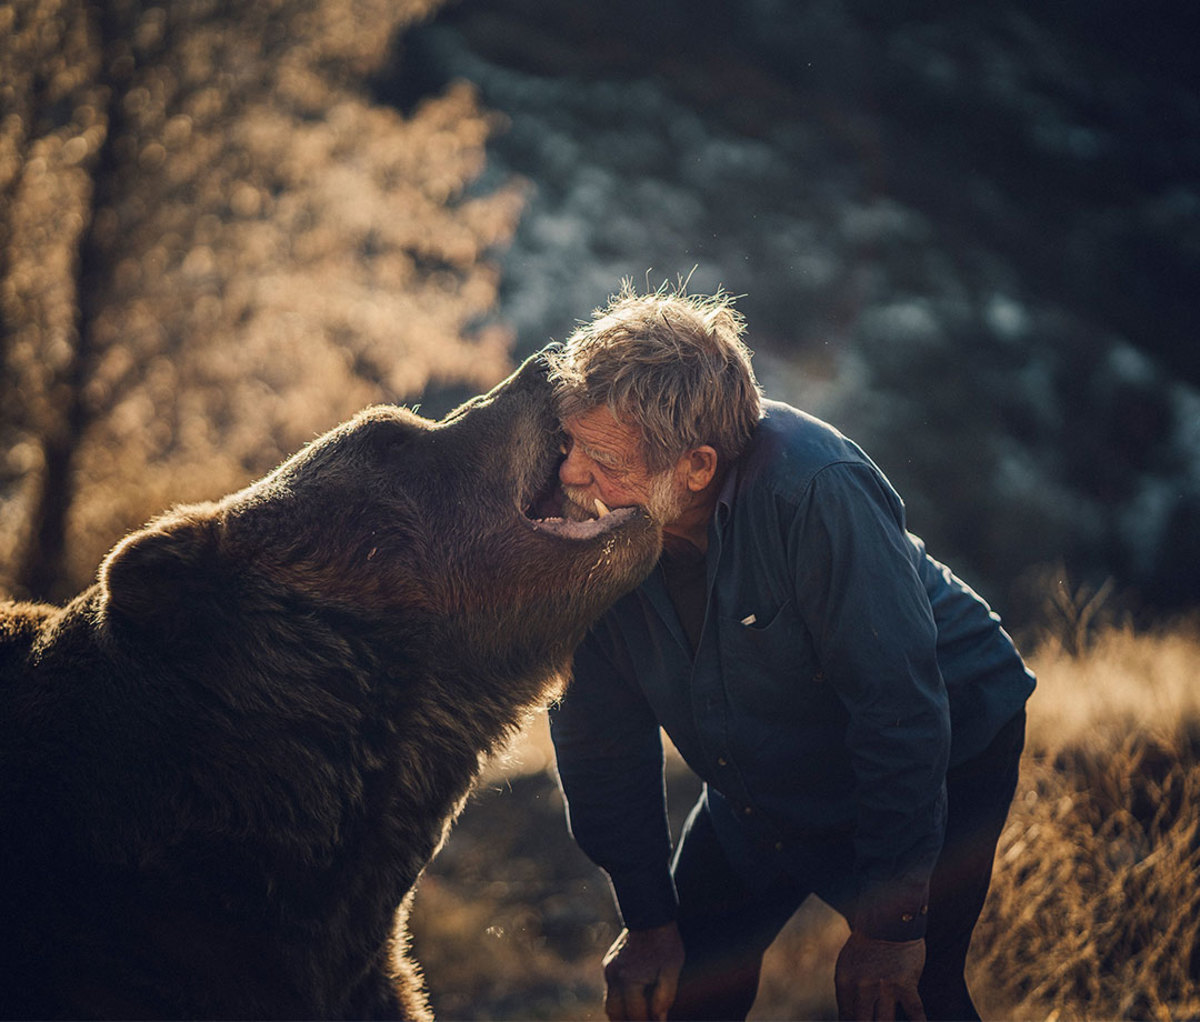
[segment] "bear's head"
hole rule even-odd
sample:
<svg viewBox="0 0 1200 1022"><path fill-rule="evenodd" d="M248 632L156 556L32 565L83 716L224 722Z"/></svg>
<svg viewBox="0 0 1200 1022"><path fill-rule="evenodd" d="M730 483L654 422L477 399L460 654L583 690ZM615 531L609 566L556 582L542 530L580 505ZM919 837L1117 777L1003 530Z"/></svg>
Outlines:
<svg viewBox="0 0 1200 1022"><path fill-rule="evenodd" d="M180 640L204 641L201 612L243 614L250 608L287 606L295 618L324 613L396 627L416 625L467 657L555 659L557 668L594 619L647 574L660 553L661 533L642 509L624 507L585 523L532 516L557 483L561 438L544 359L536 355L500 385L434 422L401 407L371 407L314 441L263 479L218 502L177 509L123 540L105 560L100 577L106 612L117 623Z"/></svg>

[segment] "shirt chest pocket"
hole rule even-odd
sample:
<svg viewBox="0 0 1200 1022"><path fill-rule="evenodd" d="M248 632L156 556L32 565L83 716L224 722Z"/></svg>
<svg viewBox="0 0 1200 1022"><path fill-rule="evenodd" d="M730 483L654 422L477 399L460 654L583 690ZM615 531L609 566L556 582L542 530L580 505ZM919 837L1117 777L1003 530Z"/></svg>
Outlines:
<svg viewBox="0 0 1200 1022"><path fill-rule="evenodd" d="M736 618L724 617L720 627L722 672L728 697L734 705L759 714L786 711L810 702L816 689L823 688L824 682L810 637L792 602L788 600L780 608L750 611Z"/></svg>

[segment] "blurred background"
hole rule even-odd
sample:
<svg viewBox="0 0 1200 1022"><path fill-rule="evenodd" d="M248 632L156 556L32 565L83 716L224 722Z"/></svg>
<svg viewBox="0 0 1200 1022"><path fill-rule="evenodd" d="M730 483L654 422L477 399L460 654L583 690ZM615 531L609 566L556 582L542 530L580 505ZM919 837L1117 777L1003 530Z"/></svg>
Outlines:
<svg viewBox="0 0 1200 1022"><path fill-rule="evenodd" d="M267 2L21 0L0 12L5 72L0 140L0 261L3 379L0 409L0 586L20 594L65 598L88 582L101 555L123 532L173 502L218 496L266 470L301 443L372 400L405 401L437 416L552 338L562 339L628 277L645 287L686 278L690 290L738 294L766 391L825 417L864 445L907 499L912 529L1020 628L1041 613L1046 587L1112 589L1111 602L1139 615L1169 614L1200 602L1200 348L1196 335L1200 257L1200 97L1186 24L1177 6L1023 1L881 5L861 0L732 0L641 4L633 0L271 0Z"/></svg>
<svg viewBox="0 0 1200 1022"><path fill-rule="evenodd" d="M685 279L694 293L722 287L738 296L766 392L828 419L866 448L907 500L911 529L990 600L1042 661L1046 712L1081 698L1108 722L1082 740L1114 763L1113 798L1095 813L1111 870L1078 897L1094 906L1169 842L1191 891L1199 863L1192 818L1137 816L1133 776L1153 785L1149 802L1169 806L1193 776L1200 732L1192 706L1160 692L1198 676L1195 643L1145 639L1200 605L1200 96L1187 5L1093 0L877 3L861 0L178 0L14 0L0 14L0 593L61 601L88 585L103 554L122 534L173 503L223 496L369 402L404 402L436 417L590 314L627 277L644 288ZM492 774L421 889L417 940L442 1017L597 1017L597 956L615 931L605 885L564 836L542 728L536 726ZM1124 930L1091 945L1070 935L1103 928L1103 914L1079 922L1062 903L1044 906L1077 973L1008 962L995 1007L1076 1017L1195 1012L1194 903L1177 898L1166 920L1151 913L1145 932L1192 926L1173 948L1177 989L1138 987L1150 951ZM1020 860L1031 827L1046 836L1098 775L1058 738L1040 745L1009 847ZM832 959L837 923L799 926L768 979L760 1018L828 1013L831 984L799 993L793 977ZM992 932L1013 932L1043 881L1026 869L1002 895ZM1106 657L1128 669L1100 676L1094 625L1103 618L1127 643ZM674 811L685 811L694 783L672 759ZM1126 689L1158 706L1158 723L1131 717ZM1125 849L1113 859L1113 805L1123 813ZM1131 730L1160 736L1152 749L1129 746ZM1064 823L1061 858L1081 841ZM1142 777L1159 749L1169 767Z"/></svg>
<svg viewBox="0 0 1200 1022"><path fill-rule="evenodd" d="M507 116L509 126L490 143L486 183L527 180L529 199L501 264L498 319L515 330L522 351L566 334L626 276L650 286L690 275L691 290L738 293L766 391L827 418L866 447L908 502L911 527L1014 620L1030 613L1030 595L1060 566L1071 585L1112 583L1141 608L1172 609L1200 597L1200 342L1196 330L1200 273L1200 91L1181 9L1163 4L1137 10L1107 2L875 3L868 0L685 0L540 3L536 0L463 0L402 41L386 95L404 106L458 78L477 83L484 105Z"/></svg>

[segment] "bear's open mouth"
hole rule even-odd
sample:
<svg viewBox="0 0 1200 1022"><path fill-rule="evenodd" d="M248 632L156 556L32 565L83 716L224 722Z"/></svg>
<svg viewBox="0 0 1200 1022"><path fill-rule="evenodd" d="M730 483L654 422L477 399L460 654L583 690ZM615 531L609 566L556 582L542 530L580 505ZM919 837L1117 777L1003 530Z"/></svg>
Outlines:
<svg viewBox="0 0 1200 1022"><path fill-rule="evenodd" d="M616 528L641 514L640 509L632 507L610 509L597 498L590 509L567 498L554 472L541 491L524 510L524 517L536 531L543 531L566 538L578 540L590 539Z"/></svg>

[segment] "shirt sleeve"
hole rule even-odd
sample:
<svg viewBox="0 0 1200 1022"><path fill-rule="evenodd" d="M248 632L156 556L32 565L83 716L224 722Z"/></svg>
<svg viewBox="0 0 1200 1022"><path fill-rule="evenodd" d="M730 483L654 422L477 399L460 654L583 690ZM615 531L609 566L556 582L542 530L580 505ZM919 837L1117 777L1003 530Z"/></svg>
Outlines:
<svg viewBox="0 0 1200 1022"><path fill-rule="evenodd" d="M846 708L849 717L845 738L855 778L855 876L859 898L851 927L869 936L896 941L924 936L930 874L940 850L945 828L945 778L950 740L948 699L937 661L937 630L897 495L871 465L839 462L824 469L811 482L793 520L789 553L796 572L796 601L815 642L823 674Z"/></svg>
<svg viewBox="0 0 1200 1022"><path fill-rule="evenodd" d="M639 688L603 651L597 634L593 631L575 653L572 679L562 700L550 709L550 724L560 782L567 805L569 828L584 853L608 874L624 924L631 929L648 929L674 920L678 903L670 872L671 840L667 821L662 742L657 721Z"/></svg>

